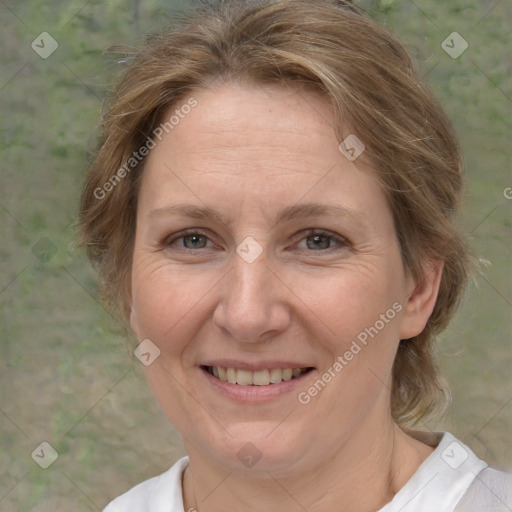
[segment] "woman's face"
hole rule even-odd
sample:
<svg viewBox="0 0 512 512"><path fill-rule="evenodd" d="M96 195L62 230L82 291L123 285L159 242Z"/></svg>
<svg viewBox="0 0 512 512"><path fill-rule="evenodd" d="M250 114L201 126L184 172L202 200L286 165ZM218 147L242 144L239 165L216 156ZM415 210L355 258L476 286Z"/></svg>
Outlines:
<svg viewBox="0 0 512 512"><path fill-rule="evenodd" d="M163 411L184 437L187 451L231 469L249 468L285 471L324 460L355 436L374 435L390 417L391 368L399 340L415 335L423 327L406 306L414 287L404 271L391 213L381 189L365 165L365 153L352 162L341 152L334 131L334 116L326 99L314 93L280 86L259 87L231 84L193 94L198 104L173 127L148 155L140 190L132 273L132 326L139 340L149 339L161 352L146 370L150 385Z"/></svg>

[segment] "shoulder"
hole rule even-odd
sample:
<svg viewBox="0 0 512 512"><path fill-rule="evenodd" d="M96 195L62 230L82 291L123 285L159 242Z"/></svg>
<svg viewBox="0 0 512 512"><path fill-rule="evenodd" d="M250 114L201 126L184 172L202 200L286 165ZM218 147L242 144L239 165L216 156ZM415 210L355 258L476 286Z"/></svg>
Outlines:
<svg viewBox="0 0 512 512"><path fill-rule="evenodd" d="M458 504L454 512L471 512L475 511L482 512L501 512L507 510L512 510L512 474L507 473L488 467L478 473L466 493Z"/></svg>
<svg viewBox="0 0 512 512"><path fill-rule="evenodd" d="M182 474L189 461L188 457L184 457L179 460L167 471L159 475L149 479L135 486L123 494L116 498L105 508L103 512L165 512L182 510L183 504L181 485Z"/></svg>
<svg viewBox="0 0 512 512"><path fill-rule="evenodd" d="M414 432L414 437L435 449L388 504L381 508L379 512L446 512L497 512L512 511L512 508L508 508L504 497L512 490L506 474L489 468L487 463L479 459L471 449L448 432L434 432L428 433Z"/></svg>

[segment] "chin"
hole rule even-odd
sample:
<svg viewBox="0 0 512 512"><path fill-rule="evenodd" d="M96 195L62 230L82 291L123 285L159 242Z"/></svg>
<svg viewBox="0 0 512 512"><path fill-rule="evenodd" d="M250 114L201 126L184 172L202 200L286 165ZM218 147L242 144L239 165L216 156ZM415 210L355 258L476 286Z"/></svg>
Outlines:
<svg viewBox="0 0 512 512"><path fill-rule="evenodd" d="M293 429L276 427L279 422L260 421L258 422L242 422L229 425L226 431L222 429L210 437L204 438L204 430L201 441L190 442L184 435L186 448L192 445L202 451L204 455L213 459L229 471L258 473L259 472L278 472L284 475L306 457L313 444L313 435L304 435L304 431ZM314 432L314 428L310 427L308 432Z"/></svg>

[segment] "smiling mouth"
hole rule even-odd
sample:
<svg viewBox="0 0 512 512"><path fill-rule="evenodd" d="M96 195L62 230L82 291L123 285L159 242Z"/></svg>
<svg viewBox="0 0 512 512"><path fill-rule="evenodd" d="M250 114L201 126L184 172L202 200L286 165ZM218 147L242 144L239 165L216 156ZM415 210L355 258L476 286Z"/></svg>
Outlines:
<svg viewBox="0 0 512 512"><path fill-rule="evenodd" d="M201 366L202 369L221 381L242 386L265 386L277 384L286 381L292 380L312 370L312 367L302 368L289 368L283 369L279 368L265 369L254 371L250 371L241 369L218 367L220 366Z"/></svg>

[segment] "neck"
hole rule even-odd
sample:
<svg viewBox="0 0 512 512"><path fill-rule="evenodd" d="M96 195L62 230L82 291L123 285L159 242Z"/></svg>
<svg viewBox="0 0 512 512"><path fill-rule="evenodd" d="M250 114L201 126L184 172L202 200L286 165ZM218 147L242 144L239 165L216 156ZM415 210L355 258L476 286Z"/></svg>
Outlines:
<svg viewBox="0 0 512 512"><path fill-rule="evenodd" d="M186 445L190 460L183 479L183 491L185 510L196 510L200 512L219 512L227 510L244 510L250 512L262 512L270 509L291 512L301 511L318 512L328 510L349 510L355 512L367 512L377 510L388 503L413 474L421 463L432 453L433 449L405 434L390 419L375 429L375 423L370 422L367 428L360 426L335 453L314 465L306 464L302 471L294 469L293 473L251 472L250 476L220 465L192 446Z"/></svg>

